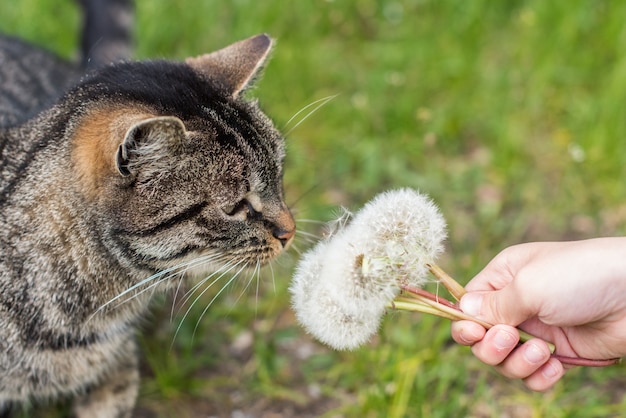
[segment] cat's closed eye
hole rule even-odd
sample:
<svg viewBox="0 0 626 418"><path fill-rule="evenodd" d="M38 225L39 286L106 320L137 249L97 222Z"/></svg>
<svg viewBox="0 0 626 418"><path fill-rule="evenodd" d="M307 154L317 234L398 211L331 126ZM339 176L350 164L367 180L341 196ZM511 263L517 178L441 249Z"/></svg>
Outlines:
<svg viewBox="0 0 626 418"><path fill-rule="evenodd" d="M249 218L256 219L261 218L262 214L262 208L260 202L258 198L250 197L246 197L233 205L227 206L223 208L224 213L230 217L240 220L245 220Z"/></svg>

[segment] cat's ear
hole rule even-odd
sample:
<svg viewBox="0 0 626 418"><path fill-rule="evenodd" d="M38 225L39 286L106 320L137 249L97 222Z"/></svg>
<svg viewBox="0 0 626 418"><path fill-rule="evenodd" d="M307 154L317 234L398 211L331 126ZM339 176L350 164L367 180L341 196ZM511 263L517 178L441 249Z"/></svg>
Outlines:
<svg viewBox="0 0 626 418"><path fill-rule="evenodd" d="M201 74L219 82L235 97L242 91L251 84L266 61L272 46L272 40L267 34L261 34L235 43L215 52L187 59L186 63Z"/></svg>
<svg viewBox="0 0 626 418"><path fill-rule="evenodd" d="M171 155L173 149L181 144L186 132L185 126L181 120L172 116L148 118L135 123L127 130L123 142L118 146L116 157L116 166L119 173L123 176L129 176L142 166L151 165L152 170L158 170L157 164L165 160L166 155Z"/></svg>

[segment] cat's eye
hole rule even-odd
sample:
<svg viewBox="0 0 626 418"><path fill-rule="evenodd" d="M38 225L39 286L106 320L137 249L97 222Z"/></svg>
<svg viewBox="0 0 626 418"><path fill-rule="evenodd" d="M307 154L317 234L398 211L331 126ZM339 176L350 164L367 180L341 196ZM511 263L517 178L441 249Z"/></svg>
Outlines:
<svg viewBox="0 0 626 418"><path fill-rule="evenodd" d="M260 208L256 207L249 199L243 199L234 205L224 207L223 210L225 214L232 217L246 219L247 217L251 217L255 218L261 216Z"/></svg>
<svg viewBox="0 0 626 418"><path fill-rule="evenodd" d="M234 216L246 210L247 210L247 203L245 199L244 199L237 203L237 204L225 207L223 209L226 215L230 216Z"/></svg>

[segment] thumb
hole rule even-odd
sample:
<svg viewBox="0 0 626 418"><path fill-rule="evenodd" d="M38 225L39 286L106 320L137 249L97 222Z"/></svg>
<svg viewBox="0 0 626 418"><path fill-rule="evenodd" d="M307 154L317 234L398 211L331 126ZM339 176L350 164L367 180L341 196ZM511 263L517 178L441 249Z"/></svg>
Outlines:
<svg viewBox="0 0 626 418"><path fill-rule="evenodd" d="M460 300L460 307L463 312L469 315L483 320L492 324L504 324L515 326L536 315L534 307L528 306L518 292L514 291L513 286L506 286L501 289L494 291L479 291L466 293Z"/></svg>

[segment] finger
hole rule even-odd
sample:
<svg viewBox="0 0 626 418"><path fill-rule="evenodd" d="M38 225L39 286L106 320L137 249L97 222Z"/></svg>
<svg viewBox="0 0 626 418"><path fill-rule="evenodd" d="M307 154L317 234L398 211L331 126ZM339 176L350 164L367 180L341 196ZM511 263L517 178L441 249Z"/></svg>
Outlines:
<svg viewBox="0 0 626 418"><path fill-rule="evenodd" d="M477 358L489 365L496 365L502 363L506 358L515 348L519 341L519 334L515 328L507 325L496 325L487 331L483 339L472 346L472 351Z"/></svg>
<svg viewBox="0 0 626 418"><path fill-rule="evenodd" d="M482 319L490 323L497 323L513 325L518 325L528 319L536 315L539 308L534 298L527 298L517 287L515 282L497 291L485 292L470 292L465 294L460 301L460 306L463 312L471 316Z"/></svg>
<svg viewBox="0 0 626 418"><path fill-rule="evenodd" d="M565 374L565 370L562 364L556 358L552 358L547 362L534 373L524 380L525 385L531 390L541 392L548 390Z"/></svg>
<svg viewBox="0 0 626 418"><path fill-rule="evenodd" d="M525 379L532 375L544 365L550 358L551 353L549 347L544 341L537 339L533 339L516 348L497 368L500 373L509 378L518 379Z"/></svg>
<svg viewBox="0 0 626 418"><path fill-rule="evenodd" d="M486 331L482 326L472 321L457 321L452 323L451 328L451 335L456 342L462 345L469 346L473 345L479 341L482 340L485 335Z"/></svg>

